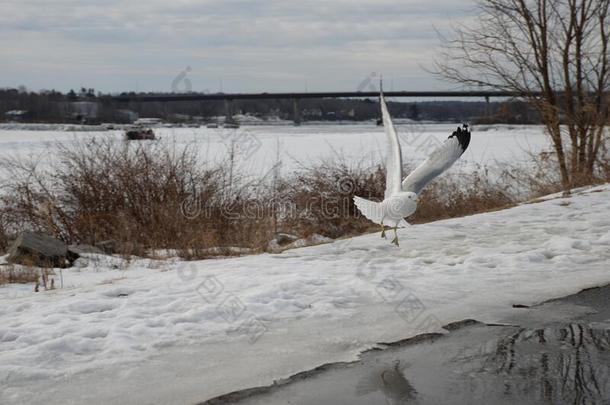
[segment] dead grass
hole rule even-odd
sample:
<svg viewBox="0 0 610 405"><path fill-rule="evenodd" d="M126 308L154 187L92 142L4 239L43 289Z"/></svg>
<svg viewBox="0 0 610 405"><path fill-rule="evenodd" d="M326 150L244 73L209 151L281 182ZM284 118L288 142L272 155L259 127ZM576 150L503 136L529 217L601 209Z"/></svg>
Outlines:
<svg viewBox="0 0 610 405"><path fill-rule="evenodd" d="M40 275L40 270L30 267L24 267L20 266L17 268L13 265L5 265L0 267L0 285L10 283L34 283L39 281Z"/></svg>
<svg viewBox="0 0 610 405"><path fill-rule="evenodd" d="M211 257L210 248L223 255L232 253L224 248L235 246L262 251L275 232L287 232L303 237L316 233L333 238L351 236L379 228L360 215L353 203L353 195L375 200L382 200L385 186L385 168L381 165L352 164L340 157L305 167L290 175L271 179L250 179L226 168L235 166L232 160L218 166L202 161L194 144L181 147L165 143L122 143L93 140L69 147L61 146L58 150L58 158L47 171L33 163L14 160L0 162L0 166L9 172L10 179L0 191L0 248L5 247L9 236L26 229L43 231L69 243L94 244L99 241L112 239L118 242L119 252L125 255L154 256L156 250L172 249L187 260ZM414 224L502 209L534 197L562 190L552 154L532 156L530 164L505 168L500 172L490 172L483 167L467 175L452 171L439 178L421 195L418 210L408 221ZM599 181L610 181L610 160L599 164Z"/></svg>
<svg viewBox="0 0 610 405"><path fill-rule="evenodd" d="M58 158L49 170L40 169L35 163L12 160L1 163L11 179L2 189L0 215L7 220L7 226L16 232L26 229L38 230L52 235L68 243L94 244L104 240L117 240L120 253L127 255L143 255L154 249L174 249L191 252L229 244L247 244L256 239L256 224L240 224L238 215L233 218L223 215L223 207L239 204L240 192L228 192L227 175L218 166L212 167L200 159L194 146L179 147L160 143L118 143L108 140L92 140L68 147L60 145L57 154Z"/></svg>
<svg viewBox="0 0 610 405"><path fill-rule="evenodd" d="M449 218L459 217L511 207L515 205L518 201L504 189L501 183L492 181L486 171L476 171L468 175L463 174L446 176L439 179L422 193L416 213L409 219L411 223L424 223Z"/></svg>

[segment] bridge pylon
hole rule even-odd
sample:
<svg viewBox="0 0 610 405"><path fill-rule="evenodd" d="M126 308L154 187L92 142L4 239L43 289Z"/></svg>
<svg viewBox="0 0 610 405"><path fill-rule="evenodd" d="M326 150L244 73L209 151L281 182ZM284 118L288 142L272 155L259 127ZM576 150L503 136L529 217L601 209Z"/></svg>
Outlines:
<svg viewBox="0 0 610 405"><path fill-rule="evenodd" d="M225 123L233 124L235 123L233 107L233 100L231 99L225 99Z"/></svg>
<svg viewBox="0 0 610 405"><path fill-rule="evenodd" d="M293 102L293 122L295 126L301 125L302 121L300 105L300 99L294 97Z"/></svg>

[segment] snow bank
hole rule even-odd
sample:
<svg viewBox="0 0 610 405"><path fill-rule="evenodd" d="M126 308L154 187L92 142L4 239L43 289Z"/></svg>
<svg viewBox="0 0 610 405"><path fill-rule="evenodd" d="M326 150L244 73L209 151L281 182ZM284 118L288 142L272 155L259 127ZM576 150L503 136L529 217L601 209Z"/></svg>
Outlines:
<svg viewBox="0 0 610 405"><path fill-rule="evenodd" d="M0 130L23 131L76 131L80 132L101 131L105 131L106 127L99 125L90 125L68 124L57 124L35 123L0 123Z"/></svg>
<svg viewBox="0 0 610 405"><path fill-rule="evenodd" d="M603 186L566 198L558 198L497 212L409 227L399 231L400 249L374 234L281 253L194 262L139 260L120 264L100 261L63 272L65 288L33 294L30 286L0 286L0 359L1 403L57 403L68 398L102 403L123 392L142 403L193 402L246 386L260 384L329 361L352 358L359 351L381 341L397 340L424 331L438 330L441 325L468 317L491 322L511 313L513 303L530 304L610 281L610 218L610 186ZM119 369L121 383L100 384L99 373L116 378ZM62 387L52 395L44 390L32 394L30 386ZM147 388L133 393L133 384L145 384ZM79 375L78 385L70 383ZM240 361L232 361L238 352Z"/></svg>

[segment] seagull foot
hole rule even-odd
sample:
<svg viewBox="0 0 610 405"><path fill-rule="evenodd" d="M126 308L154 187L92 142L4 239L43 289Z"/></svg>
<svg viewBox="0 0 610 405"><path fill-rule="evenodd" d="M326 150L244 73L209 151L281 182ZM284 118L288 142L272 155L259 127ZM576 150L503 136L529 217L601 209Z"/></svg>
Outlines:
<svg viewBox="0 0 610 405"><path fill-rule="evenodd" d="M398 238L396 236L392 241L391 243L397 246L399 246Z"/></svg>
<svg viewBox="0 0 610 405"><path fill-rule="evenodd" d="M385 228L382 228L381 237L382 238L386 238Z"/></svg>

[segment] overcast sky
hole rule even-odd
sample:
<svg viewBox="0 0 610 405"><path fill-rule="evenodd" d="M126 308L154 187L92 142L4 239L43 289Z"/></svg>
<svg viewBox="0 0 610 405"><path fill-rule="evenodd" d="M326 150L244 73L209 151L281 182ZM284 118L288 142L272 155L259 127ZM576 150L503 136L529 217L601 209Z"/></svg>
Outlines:
<svg viewBox="0 0 610 405"><path fill-rule="evenodd" d="M465 22L473 17L473 3L469 0L431 0L423 1L401 0L328 0L324 1L268 0L154 0L140 1L120 0L0 0L0 87L15 87L22 84L34 90L55 88L62 91L83 86L105 91L171 91L174 79L185 69L193 91L222 91L229 92L356 90L371 73L383 73L387 88L398 90L434 90L455 88L447 83L439 82L421 67L429 67L440 42L434 28L446 32L452 23ZM183 90L188 83L181 81L176 87Z"/></svg>

